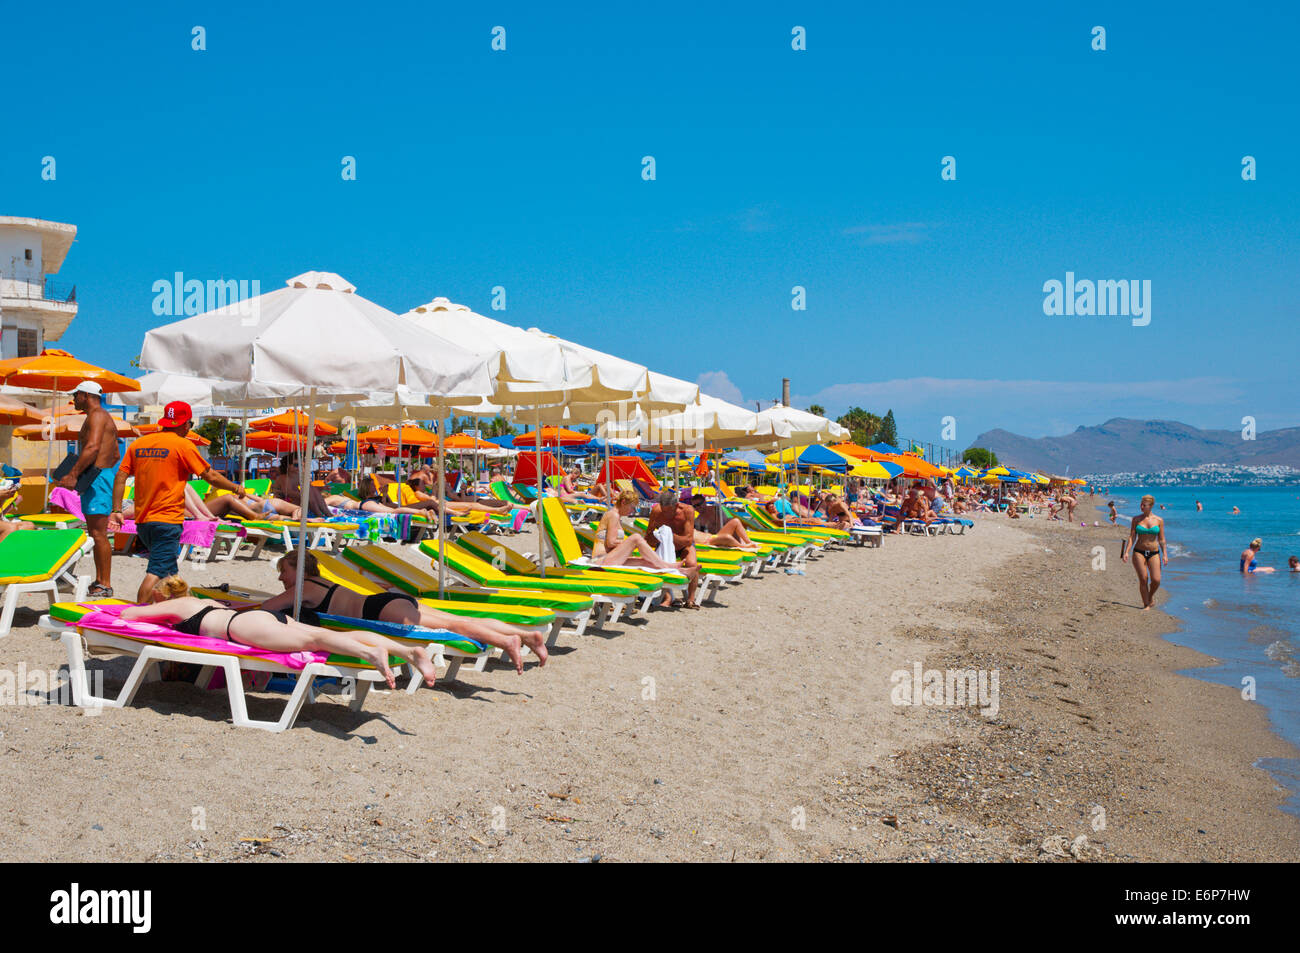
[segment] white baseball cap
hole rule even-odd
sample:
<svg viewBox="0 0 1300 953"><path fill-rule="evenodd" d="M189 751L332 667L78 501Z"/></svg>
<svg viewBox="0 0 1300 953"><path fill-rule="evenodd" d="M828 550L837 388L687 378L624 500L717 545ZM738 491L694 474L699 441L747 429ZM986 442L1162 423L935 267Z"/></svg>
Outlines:
<svg viewBox="0 0 1300 953"><path fill-rule="evenodd" d="M77 387L73 389L72 393L84 393L102 397L104 392L101 386L97 383L93 381L83 381Z"/></svg>

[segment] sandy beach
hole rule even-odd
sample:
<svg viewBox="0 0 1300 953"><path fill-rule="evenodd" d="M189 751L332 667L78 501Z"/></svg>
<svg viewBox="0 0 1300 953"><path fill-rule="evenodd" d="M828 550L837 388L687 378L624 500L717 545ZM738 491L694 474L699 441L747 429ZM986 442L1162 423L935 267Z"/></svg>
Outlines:
<svg viewBox="0 0 1300 953"><path fill-rule="evenodd" d="M1161 611L1139 612L1132 568L1118 559L1120 530L985 516L964 537L890 537L881 549L847 549L809 562L806 577L772 572L728 590L703 612L665 611L577 638L567 629L544 670L530 662L522 677L498 664L417 693L373 693L360 713L328 694L305 709L295 729L276 735L230 725L225 695L174 682L145 685L132 707L86 716L73 707L27 703L0 709L0 859L80 861L288 860L807 861L907 860L1104 861L1300 861L1300 820L1279 810L1285 793L1253 761L1297 754L1269 731L1264 711L1234 690L1175 674L1212 660L1163 640L1175 621ZM913 670L921 668L997 671L997 713L990 718L972 706L895 705L891 673ZM61 646L35 628L44 601L26 596L11 633L0 639L0 668L57 671L65 663ZM185 572L190 581L274 588L271 561L265 558ZM144 561L115 556L116 591L134 593ZM277 715L283 694L253 702L254 717ZM105 661L106 687L115 692L128 665ZM1107 569L1093 570L1093 546L1107 549ZM412 547L392 547L413 563L428 565Z"/></svg>

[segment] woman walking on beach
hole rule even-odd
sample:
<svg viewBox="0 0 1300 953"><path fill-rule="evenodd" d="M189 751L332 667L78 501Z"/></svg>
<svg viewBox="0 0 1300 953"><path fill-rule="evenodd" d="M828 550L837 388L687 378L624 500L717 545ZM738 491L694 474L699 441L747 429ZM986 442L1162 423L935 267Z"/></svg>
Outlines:
<svg viewBox="0 0 1300 953"><path fill-rule="evenodd" d="M1126 554L1121 556L1122 561L1128 561L1128 552L1132 553L1134 566L1139 580L1139 592L1143 602L1143 612L1152 607L1155 594L1161 584L1161 566L1167 564L1167 552L1163 518L1153 514L1154 497L1148 494L1140 499L1140 513L1132 519Z"/></svg>

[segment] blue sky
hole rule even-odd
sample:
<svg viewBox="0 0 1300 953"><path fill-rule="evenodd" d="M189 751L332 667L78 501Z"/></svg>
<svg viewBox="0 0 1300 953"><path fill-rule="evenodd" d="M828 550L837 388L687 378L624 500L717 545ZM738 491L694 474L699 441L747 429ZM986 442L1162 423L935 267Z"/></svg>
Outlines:
<svg viewBox="0 0 1300 953"><path fill-rule="evenodd" d="M1162 417L1235 430L1249 413L1262 429L1300 424L1293 360L1300 338L1296 286L1300 256L1300 148L1291 44L1300 18L1291 8L1101 3L893 6L759 4L720 13L681 3L611 8L494 4L484 12L411 4L401 11L316 3L60 7L58 16L33 3L7 10L4 74L12 97L0 158L0 212L75 222L81 231L58 280L77 284L81 314L59 346L123 370L154 323L152 282L169 277L260 279L264 291L305 270L339 271L366 296L400 313L440 294L517 325L540 327L695 381L726 399L771 400L789 376L798 406L893 408L903 433L938 442L942 416L956 416L959 446L993 426L1038 436L1117 416ZM1137 328L1125 317L1044 316L1042 283L1069 271L1081 278L1151 280L1151 325ZM1257 157L1258 181L1241 181L1242 156ZM506 287L507 311L490 311L492 287ZM340 178L342 156L357 157L357 181ZM192 26L206 27L207 51L191 51ZM956 157L957 180L940 180L942 156ZM506 27L507 51L489 49L494 25ZM790 49L794 25L807 28L807 51ZM1107 51L1090 49L1093 26L1106 27ZM57 180L40 179L44 155L57 158ZM793 286L807 288L807 310L791 310ZM657 180L641 180L643 155L655 156Z"/></svg>

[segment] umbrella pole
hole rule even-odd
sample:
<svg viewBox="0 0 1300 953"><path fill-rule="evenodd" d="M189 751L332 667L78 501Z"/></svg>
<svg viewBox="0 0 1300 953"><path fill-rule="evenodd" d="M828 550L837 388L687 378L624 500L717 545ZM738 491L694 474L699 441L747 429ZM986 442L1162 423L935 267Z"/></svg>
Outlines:
<svg viewBox="0 0 1300 953"><path fill-rule="evenodd" d="M294 605L294 619L299 621L301 611L306 545L306 526L310 496L311 479L308 465L300 465L300 519L296 569ZM316 389L312 387L309 394L309 403L308 434L314 432L316 407L315 403ZM295 431L298 425L295 417ZM309 458L306 463L311 463Z"/></svg>
<svg viewBox="0 0 1300 953"><path fill-rule="evenodd" d="M546 557L546 535L542 528L542 504L543 498L542 457L541 453L542 441L542 423L541 406L536 408L537 426L535 442L536 450L536 482L537 497L535 507L535 523L538 535L538 560L541 577L545 579Z"/></svg>
<svg viewBox="0 0 1300 953"><path fill-rule="evenodd" d="M51 493L50 481L52 468L52 446L58 430L56 413L58 394L58 378L54 379L55 391L51 399L51 428L50 437L47 443L47 464L45 478L45 498L42 510L48 510L50 493Z"/></svg>
<svg viewBox="0 0 1300 953"><path fill-rule="evenodd" d="M438 551L439 555L438 568L439 599L443 598L445 593L445 569L444 556L445 532L447 516L445 510L445 466L444 443L444 426L440 420L437 430L438 434Z"/></svg>

